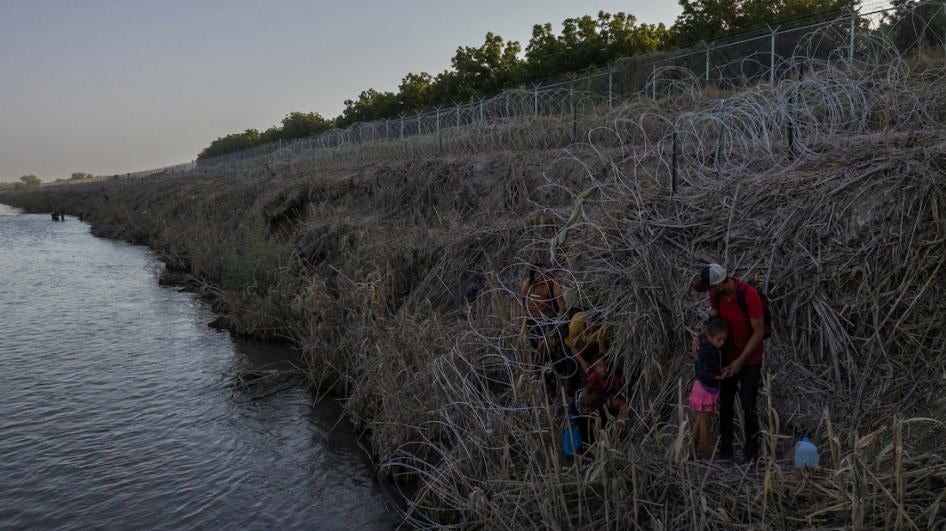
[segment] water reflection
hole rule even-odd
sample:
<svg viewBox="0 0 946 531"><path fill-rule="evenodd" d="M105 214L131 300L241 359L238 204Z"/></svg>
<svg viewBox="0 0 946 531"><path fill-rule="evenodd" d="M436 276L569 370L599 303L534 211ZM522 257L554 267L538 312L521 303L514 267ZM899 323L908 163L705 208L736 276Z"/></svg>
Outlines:
<svg viewBox="0 0 946 531"><path fill-rule="evenodd" d="M225 375L236 369L286 367L298 362L298 353L271 345L239 341L205 326L214 316L191 294L156 286L154 261L145 248L91 237L87 226L72 219L65 223L52 223L47 215L17 215L0 205L0 360L5 368L0 377L0 479L0 528L96 527L111 528L390 528L395 521L348 424L338 421L340 408L328 402L313 407L311 394L296 388L256 402L232 399Z"/></svg>

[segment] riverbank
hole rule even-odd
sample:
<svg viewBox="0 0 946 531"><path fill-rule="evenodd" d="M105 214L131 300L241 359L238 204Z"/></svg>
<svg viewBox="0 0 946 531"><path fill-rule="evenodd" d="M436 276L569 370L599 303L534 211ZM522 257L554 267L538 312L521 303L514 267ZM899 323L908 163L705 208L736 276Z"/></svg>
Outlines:
<svg viewBox="0 0 946 531"><path fill-rule="evenodd" d="M455 336L468 327L469 308L478 291L496 287L498 274L526 258L519 253L524 229L542 217L529 202L540 196L549 152L399 163L328 172L286 175L263 174L235 181L224 175L194 182L170 180L101 183L31 190L4 196L4 200L34 213L59 208L74 216L83 212L96 235L151 246L167 265L166 281L187 284L209 299L232 333L268 340L287 341L302 347L310 361L313 386L336 385L349 397L348 410L361 426L370 429L376 459L384 463L394 449L412 440L413 411L428 408L429 398L423 398L425 365L451 348ZM358 359L381 346L391 354L384 371L401 372L412 385L399 378L373 388L363 382L381 367L363 366ZM393 406L382 422L376 422L380 411Z"/></svg>
<svg viewBox="0 0 946 531"><path fill-rule="evenodd" d="M50 216L16 213L0 205L0 362L11 368L0 377L0 396L4 405L0 421L0 528L9 529L168 527L176 529L238 527L242 529L305 528L318 521L325 527L391 529L397 521L372 465L362 451L354 427L339 418L342 408L332 399L314 404L310 392L287 379L301 362L301 353L286 346L231 338L206 326L214 313L192 294L155 284L155 255L146 248L91 236L89 226L71 218L64 223L50 222Z"/></svg>
<svg viewBox="0 0 946 531"><path fill-rule="evenodd" d="M290 341L304 348L313 387L335 384L346 397L346 412L367 432L373 457L389 478L408 479L415 490L407 522L494 526L725 527L736 523L780 527L855 525L935 524L944 518L946 456L942 448L944 406L940 391L946 368L944 331L946 271L939 267L946 231L946 142L939 131L824 145L806 159L759 179L747 176L705 189L685 188L674 198L651 183L620 180L608 168L613 159L545 153L506 153L382 164L289 175L258 174L236 180L223 175L196 180L146 180L37 190L0 196L0 201L38 213L56 208L89 214L95 234L153 246L171 268L196 278L235 333ZM761 395L765 457L749 467L690 460L685 398L691 368L685 345L705 314L704 301L687 290L696 264L727 257L737 270L764 288L771 298L777 335L767 344L767 379ZM557 263L570 305L599 308L605 313L613 352L622 354L630 418L609 428L584 466L560 458L560 412L534 380L513 311L515 291L529 261L548 260L550 240L564 226L572 227L557 242ZM824 468L808 474L790 470L791 444L804 433L820 446ZM584 193L591 177L598 193Z"/></svg>

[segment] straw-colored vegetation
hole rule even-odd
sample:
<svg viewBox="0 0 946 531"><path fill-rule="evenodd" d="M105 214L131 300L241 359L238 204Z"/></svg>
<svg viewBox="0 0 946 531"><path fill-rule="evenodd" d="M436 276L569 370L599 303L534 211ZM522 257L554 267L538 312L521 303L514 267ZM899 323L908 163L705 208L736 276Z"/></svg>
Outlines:
<svg viewBox="0 0 946 531"><path fill-rule="evenodd" d="M404 521L413 526L601 528L936 528L946 523L946 327L946 267L946 112L941 64L890 57L879 42L875 64L820 64L807 75L747 90L721 101L709 97L692 77L679 76L673 97L629 103L569 150L479 154L342 167L278 176L263 171L234 179L222 174L199 180L118 181L0 194L0 201L40 212L64 205L68 212L89 211L96 233L152 245L174 267L202 280L236 332L292 340L308 354L312 386L338 384L351 417L367 431L371 449L386 478L410 493ZM749 466L693 460L684 397L692 370L687 344L706 313L705 302L687 289L698 265L718 259L769 293L777 332L768 344L762 395L763 458ZM566 462L561 453L562 406L535 380L531 354L518 333L521 323L515 289L528 261L552 261L573 305L600 310L608 325L611 349L623 362L629 418L610 424L583 462ZM822 468L798 472L790 467L792 442L803 433L811 436L821 450ZM679 191L668 193L675 160Z"/></svg>
<svg viewBox="0 0 946 531"><path fill-rule="evenodd" d="M544 178L565 183L571 172L556 164L542 177L545 155L538 153L384 165L343 174L248 181L237 186L217 180L191 184L150 183L121 189L91 189L72 195L23 195L3 199L34 209L69 200L69 210L90 212L97 233L152 244L175 266L226 290L210 289L236 331L296 340L310 356L313 384L338 381L353 419L368 431L372 449L386 476L416 490L411 522L488 526L725 527L735 523L788 527L843 525L926 527L944 519L945 468L942 389L946 372L942 260L946 137L925 134L914 140L863 139L858 148L826 152L782 176L704 191L686 190L676 199L644 190L607 210L634 214L568 251L570 298L608 308L614 352L625 353L632 417L601 439L592 466L569 464L559 456L561 410L530 377L507 289L522 273L521 262L545 253L534 234L549 221L527 201L552 203ZM685 288L695 265L717 256L744 267L772 295L779 332L770 347L763 413L767 458L754 467L737 468L690 460L683 400L690 369L686 352L687 326L696 326L701 304ZM810 433L822 448L824 468L803 474L786 467L794 434ZM484 287L471 304L466 297L480 283Z"/></svg>

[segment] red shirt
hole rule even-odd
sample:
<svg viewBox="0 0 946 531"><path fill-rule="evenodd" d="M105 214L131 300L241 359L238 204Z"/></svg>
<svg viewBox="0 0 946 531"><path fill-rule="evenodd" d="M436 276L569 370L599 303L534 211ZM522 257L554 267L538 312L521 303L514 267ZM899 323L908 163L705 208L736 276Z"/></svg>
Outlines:
<svg viewBox="0 0 946 531"><path fill-rule="evenodd" d="M589 389L599 393L605 393L616 389L620 387L620 377L615 371L611 371L605 376L601 376L596 370L587 376L587 384Z"/></svg>
<svg viewBox="0 0 946 531"><path fill-rule="evenodd" d="M715 297L709 295L711 307L719 312L720 318L726 322L729 328L729 334L726 342L722 348L727 362L731 362L739 357L747 345L752 334L752 329L749 319L754 318L763 319L763 308L762 301L756 289L750 285L738 279L734 279L737 285L737 292L727 296ZM748 356L744 363L746 365L757 365L762 362L764 353L764 342L760 342L754 352ZM738 292L745 290L745 298L748 314L740 307L738 300Z"/></svg>

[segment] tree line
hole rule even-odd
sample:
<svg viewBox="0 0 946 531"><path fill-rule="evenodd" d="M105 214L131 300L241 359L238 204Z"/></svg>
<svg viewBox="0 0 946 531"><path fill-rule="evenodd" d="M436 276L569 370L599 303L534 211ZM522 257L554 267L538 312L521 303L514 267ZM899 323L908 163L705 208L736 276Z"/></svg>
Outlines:
<svg viewBox="0 0 946 531"><path fill-rule="evenodd" d="M328 119L317 113L291 112L279 124L261 132L255 129L227 135L215 140L198 155L198 160L251 148L259 145L281 140L285 141L319 134L333 128L342 128L358 122L388 119L489 96L505 89L537 83L587 68L603 67L619 58L688 47L737 35L768 31L768 25L842 14L855 8L859 0L679 0L682 11L672 26L638 23L634 16L623 12L611 13L601 11L597 15L565 19L557 33L551 23L535 24L527 45L488 32L480 46L459 46L451 59L451 67L435 75L425 72L405 74L395 91L364 90L355 98L346 100L341 115ZM893 0L896 6L910 6L915 0Z"/></svg>
<svg viewBox="0 0 946 531"><path fill-rule="evenodd" d="M1 187L20 189L28 187L33 187L41 185L43 181L37 176L32 174L21 176L18 182L0 183ZM99 177L91 173L77 172L73 172L69 178L59 178L52 182L74 182L91 180Z"/></svg>

